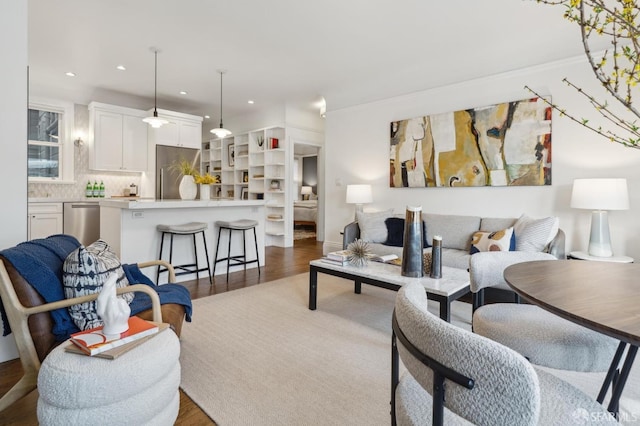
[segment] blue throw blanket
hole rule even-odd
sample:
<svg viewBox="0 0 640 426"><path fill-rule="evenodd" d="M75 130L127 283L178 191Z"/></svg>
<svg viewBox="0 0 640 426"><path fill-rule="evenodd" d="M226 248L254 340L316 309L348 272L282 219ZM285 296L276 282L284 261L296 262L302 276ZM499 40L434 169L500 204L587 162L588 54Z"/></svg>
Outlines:
<svg viewBox="0 0 640 426"><path fill-rule="evenodd" d="M17 271L42 297L48 303L64 299L62 279L64 261L69 254L81 245L73 236L58 234L46 238L24 242L13 247L0 252L14 267ZM161 304L170 303L182 304L185 308L187 321L191 321L192 307L189 293L186 288L178 284L167 284L160 286L155 286L140 270L136 265L122 265L130 283L143 283L151 286L159 293ZM67 340L70 334L79 331L70 316L66 308L50 311L54 324L52 331L58 341ZM145 293L135 293L136 295L130 306L132 315L151 308L151 301ZM0 301L0 313L4 325L3 336L7 336L11 332L1 300Z"/></svg>

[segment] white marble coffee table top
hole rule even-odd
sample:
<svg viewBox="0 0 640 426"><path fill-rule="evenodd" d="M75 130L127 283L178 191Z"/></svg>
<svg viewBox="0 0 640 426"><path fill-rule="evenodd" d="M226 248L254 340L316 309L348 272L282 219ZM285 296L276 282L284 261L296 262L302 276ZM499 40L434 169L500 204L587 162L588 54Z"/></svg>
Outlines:
<svg viewBox="0 0 640 426"><path fill-rule="evenodd" d="M405 277L401 275L401 267L396 265L372 261L369 261L367 265L362 267L353 266L349 264L342 266L318 259L310 261L310 265L331 270L345 272L357 276L370 279L387 282L401 286L419 280L424 287L431 293L449 297L462 289L469 287L470 283L469 273L463 269L442 266L442 278L436 279L431 278L427 275L420 278Z"/></svg>

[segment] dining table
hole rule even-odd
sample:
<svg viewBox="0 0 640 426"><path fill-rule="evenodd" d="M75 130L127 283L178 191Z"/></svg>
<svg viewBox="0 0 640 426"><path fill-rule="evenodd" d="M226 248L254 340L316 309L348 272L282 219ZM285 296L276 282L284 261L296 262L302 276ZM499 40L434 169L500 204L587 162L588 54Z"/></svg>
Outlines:
<svg viewBox="0 0 640 426"><path fill-rule="evenodd" d="M513 290L527 301L563 318L619 340L619 344L596 400L602 404L610 388L612 394L606 409L617 417L619 409L619 402L640 344L640 264L626 263L595 262L576 260L544 260L519 263L506 268L504 272L505 280Z"/></svg>

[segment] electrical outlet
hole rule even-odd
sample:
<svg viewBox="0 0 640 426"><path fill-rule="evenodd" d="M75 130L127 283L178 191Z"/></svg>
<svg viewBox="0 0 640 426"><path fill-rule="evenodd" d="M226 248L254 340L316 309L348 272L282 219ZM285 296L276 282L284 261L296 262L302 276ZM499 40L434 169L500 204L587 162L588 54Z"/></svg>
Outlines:
<svg viewBox="0 0 640 426"><path fill-rule="evenodd" d="M135 219L140 219L144 217L144 212L142 211L133 211L132 214L132 218Z"/></svg>

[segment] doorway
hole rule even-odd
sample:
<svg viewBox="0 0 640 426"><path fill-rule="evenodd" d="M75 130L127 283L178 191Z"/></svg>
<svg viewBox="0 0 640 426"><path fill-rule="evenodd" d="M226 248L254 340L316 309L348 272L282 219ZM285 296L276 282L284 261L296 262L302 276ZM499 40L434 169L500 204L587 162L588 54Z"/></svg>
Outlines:
<svg viewBox="0 0 640 426"><path fill-rule="evenodd" d="M295 192L292 197L294 201L293 224L293 235L294 241L307 240L322 241L322 233L320 227L322 211L321 194L320 163L319 159L320 147L312 144L295 142L294 147L293 187Z"/></svg>

